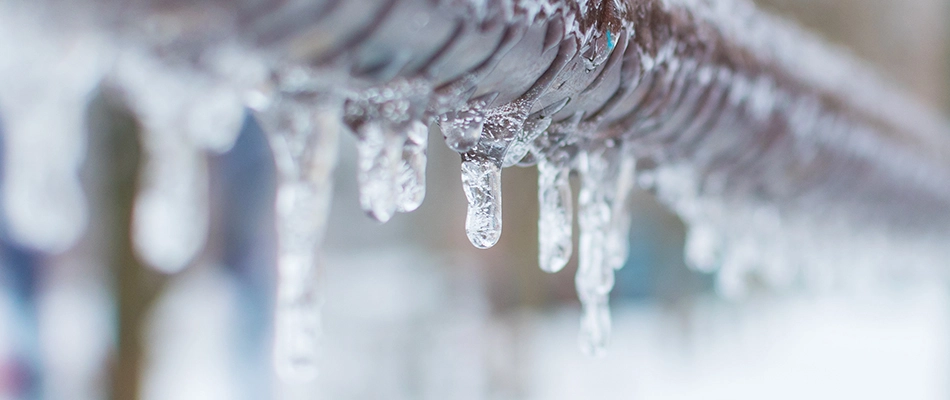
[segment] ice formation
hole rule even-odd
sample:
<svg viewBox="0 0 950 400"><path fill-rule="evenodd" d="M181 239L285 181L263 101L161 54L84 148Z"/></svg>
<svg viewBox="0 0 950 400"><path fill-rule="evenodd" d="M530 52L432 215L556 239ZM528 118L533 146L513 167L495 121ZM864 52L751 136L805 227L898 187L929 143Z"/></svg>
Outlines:
<svg viewBox="0 0 950 400"><path fill-rule="evenodd" d="M337 142L341 124L339 120L340 105L331 95L305 96L288 91L280 95L267 104L259 104L257 112L263 128L267 134L278 171L278 185L276 203L278 246L277 264L278 270L277 307L275 318L275 366L282 376L308 380L318 372L319 340L321 333L320 306L323 301L319 266L320 260L319 248L325 234L332 194L332 176L337 156Z"/></svg>
<svg viewBox="0 0 950 400"><path fill-rule="evenodd" d="M856 261L886 270L894 265L941 266L950 255L944 243L950 223L950 144L941 121L846 56L828 49L787 22L758 13L750 3L737 0L599 0L443 1L289 2L266 6L253 1L177 3L153 0L134 7L135 22L108 13L114 0L30 3L16 0L0 4L0 107L5 135L3 207L14 239L46 251L64 250L80 236L85 219L77 173L84 149L83 108L100 81L117 88L141 122L145 158L134 220L135 247L143 260L163 272L181 271L201 252L208 227L206 152L227 151L248 107L266 131L278 170L277 219L279 282L277 296L275 361L282 376L307 378L316 374L319 352L321 285L319 247L325 233L339 131L349 131L357 137L359 202L368 215L381 222L419 207L424 198L428 126L439 125L447 146L462 157L461 184L469 206L464 230L475 247L488 248L500 241L502 226L501 174L504 167L538 165L539 266L547 272L561 271L572 255L574 205L580 229L576 286L582 307L581 346L588 354L603 354L610 335L609 297L615 272L626 260L630 222L629 195L638 183L678 213L689 227L684 257L693 269L719 272L719 286L724 295L741 296L751 273L778 284L827 281ZM104 15L83 15L74 23L60 24L73 9L100 10ZM574 202L568 177L573 172L580 176L579 197ZM427 17L410 24L400 22L420 14Z"/></svg>

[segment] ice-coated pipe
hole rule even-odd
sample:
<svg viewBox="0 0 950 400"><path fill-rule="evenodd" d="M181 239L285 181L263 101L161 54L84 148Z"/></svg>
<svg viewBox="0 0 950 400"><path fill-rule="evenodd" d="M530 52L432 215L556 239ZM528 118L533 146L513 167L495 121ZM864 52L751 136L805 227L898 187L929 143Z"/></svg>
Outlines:
<svg viewBox="0 0 950 400"><path fill-rule="evenodd" d="M608 136L632 141L646 165L689 164L701 194L774 205L783 210L830 213L903 231L947 232L950 225L950 135L944 120L916 103L841 49L832 48L787 21L761 13L748 2L728 0L570 0L470 1L384 0L328 1L316 4L305 22L296 14L280 12L292 4L276 7L262 19L276 26L297 27L277 39L251 32L246 35L288 59L322 68L347 70L353 86L372 85L398 78L428 78L437 92L453 90L461 82L477 88L465 98L494 94L490 107L502 106L524 95L555 61L560 42L577 41L579 48L529 111L534 112L568 98L569 104L552 117L555 122L583 114L572 141Z"/></svg>

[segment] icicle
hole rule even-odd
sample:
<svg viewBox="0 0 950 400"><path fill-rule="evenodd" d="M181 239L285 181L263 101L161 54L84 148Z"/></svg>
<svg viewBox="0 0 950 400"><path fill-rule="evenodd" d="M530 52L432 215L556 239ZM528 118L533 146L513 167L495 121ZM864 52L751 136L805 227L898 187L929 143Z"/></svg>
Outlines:
<svg viewBox="0 0 950 400"><path fill-rule="evenodd" d="M579 341L579 345L583 353L595 357L602 357L606 355L606 349L609 345L612 327L610 312L607 295L599 296L582 305L582 317Z"/></svg>
<svg viewBox="0 0 950 400"><path fill-rule="evenodd" d="M505 154L514 138L521 133L531 105L529 101L519 99L494 109L489 112L482 137L474 149L462 155L462 176L463 186L468 202L468 212L466 222L466 232L471 242L478 248L488 248L496 244L500 236L502 224L501 213L501 170Z"/></svg>
<svg viewBox="0 0 950 400"><path fill-rule="evenodd" d="M403 149L401 166L398 179L399 183L399 190L397 202L397 210L401 212L411 212L418 208L422 203L425 197L426 189L425 171L426 167L426 151L428 135L428 128L422 121L413 121L407 131L407 138Z"/></svg>
<svg viewBox="0 0 950 400"><path fill-rule="evenodd" d="M147 264L166 273L173 273L185 268L203 247L208 229L208 172L203 150L225 151L231 147L239 132L244 115L241 87L253 84L251 74L245 77L250 81L226 82L195 65L158 58L139 49L129 49L119 56L112 77L123 91L131 109L135 111L143 126L142 139L146 154L142 172L142 183L134 211L133 232L135 249Z"/></svg>
<svg viewBox="0 0 950 400"><path fill-rule="evenodd" d="M289 99L280 99L265 110L260 110L259 115L274 154L279 176L276 204L278 243L278 284L274 360L278 371L283 378L308 380L317 373L317 361L321 331L321 305L323 301L318 263L319 247L323 239L332 196L332 173L336 163L340 110L328 99L318 99L315 105Z"/></svg>
<svg viewBox="0 0 950 400"><path fill-rule="evenodd" d="M555 273L561 270L566 265L570 258L572 250L572 194L569 181L569 168L557 165L547 160L542 160L538 162L539 218L538 222L539 240L539 265L542 270L549 273Z"/></svg>
<svg viewBox="0 0 950 400"><path fill-rule="evenodd" d="M56 252L63 251L73 244L83 231L86 223L86 207L78 176L78 170L85 154L86 139L84 118L87 102L105 70L106 48L90 33L73 31L69 28L43 24L43 5L34 10L32 2L0 2L0 103L4 136L3 207L11 238L37 250Z"/></svg>
<svg viewBox="0 0 950 400"><path fill-rule="evenodd" d="M607 261L615 270L624 267L629 251L629 234L632 216L632 212L629 197L635 186L635 177L636 161L629 146L625 144L618 155L621 159L613 163L618 164L618 169L615 173L614 194L612 205L610 229L607 236L606 248L607 254Z"/></svg>
<svg viewBox="0 0 950 400"><path fill-rule="evenodd" d="M468 210L466 220L466 234L473 245L479 248L484 249L494 246L500 238L502 226L501 179L501 167L492 160L475 157L463 161L461 166L463 187L468 203Z"/></svg>
<svg viewBox="0 0 950 400"><path fill-rule="evenodd" d="M609 294L614 284L614 268L608 261L607 237L610 230L612 207L612 197L607 188L613 183L610 176L611 160L606 153L612 149L599 149L581 155L579 162L582 175L582 184L579 196L579 205L578 220L580 229L579 252L579 264L575 282L584 313L581 326L580 344L583 351L590 355L598 356L603 354L609 341L610 327L607 307Z"/></svg>
<svg viewBox="0 0 950 400"><path fill-rule="evenodd" d="M718 267L718 254L720 246L720 239L714 228L709 224L697 222L690 224L688 232L686 236L684 248L684 258L688 267L701 272L712 272Z"/></svg>
<svg viewBox="0 0 950 400"><path fill-rule="evenodd" d="M424 176L427 127L420 120L431 93L430 83L419 79L413 80L399 79L384 85L364 90L354 94L347 99L344 116L345 122L356 131L359 141L357 145L358 155L358 180L360 187L360 203L366 213L380 222L387 222L397 211L411 211L418 207L424 197Z"/></svg>
<svg viewBox="0 0 950 400"><path fill-rule="evenodd" d="M143 167L142 182L139 193L136 197L132 230L135 249L145 262L162 272L171 273L183 270L204 246L208 227L208 173L203 154L188 142L172 132L164 130L158 131L146 129L142 136L148 156Z"/></svg>
<svg viewBox="0 0 950 400"><path fill-rule="evenodd" d="M749 288L748 276L750 272L756 270L760 264L760 260L758 256L756 247L751 239L740 239L731 242L725 255L724 254L722 265L717 276L716 284L716 288L719 294L730 299L738 299L747 295Z"/></svg>
<svg viewBox="0 0 950 400"><path fill-rule="evenodd" d="M357 145L359 161L358 181L360 186L360 203L364 211L379 222L386 223L396 212L401 195L397 186L397 180L401 180L402 166L403 148L405 141L403 135L387 129L381 121L371 121L364 124L358 129L359 141Z"/></svg>

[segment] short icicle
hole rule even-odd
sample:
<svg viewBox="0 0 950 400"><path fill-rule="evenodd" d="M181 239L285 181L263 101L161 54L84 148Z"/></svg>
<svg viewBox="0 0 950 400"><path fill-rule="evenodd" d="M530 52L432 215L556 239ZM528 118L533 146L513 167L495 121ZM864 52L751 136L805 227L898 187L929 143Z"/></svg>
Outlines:
<svg viewBox="0 0 950 400"><path fill-rule="evenodd" d="M267 134L275 159L279 176L276 204L278 244L278 271L277 308L275 314L275 337L274 360L279 376L284 379L302 381L313 379L318 371L318 357L320 352L322 291L319 263L320 245L323 239L332 196L332 173L336 165L339 129L339 109L325 99L314 104L288 99L281 99L258 115Z"/></svg>
<svg viewBox="0 0 950 400"><path fill-rule="evenodd" d="M402 171L403 157L405 138L402 134L388 129L382 121L370 121L365 123L358 128L359 141L357 142L359 197L361 206L367 214L382 223L387 222L396 212L401 195L398 185Z"/></svg>
<svg viewBox="0 0 950 400"><path fill-rule="evenodd" d="M549 273L555 273L563 269L569 260L572 252L572 240L573 218L572 194L569 181L570 168L562 166L545 159L538 161L538 176L539 218L538 222L539 238L539 265L542 270Z"/></svg>
<svg viewBox="0 0 950 400"><path fill-rule="evenodd" d="M410 212L415 210L422 204L425 197L426 189L425 173L427 160L426 150L427 148L428 128L422 121L413 121L407 130L406 139L402 153L401 165L397 179L399 191L397 201L397 212Z"/></svg>
<svg viewBox="0 0 950 400"><path fill-rule="evenodd" d="M357 135L359 197L361 206L368 215L380 222L385 223L398 211L408 212L418 208L424 196L424 176L427 126L421 122L426 103L430 100L431 90L430 84L422 80L397 79L389 83L348 94L344 105L343 120Z"/></svg>
<svg viewBox="0 0 950 400"><path fill-rule="evenodd" d="M501 236L502 222L501 183L501 166L492 160L479 157L465 157L462 162L461 171L463 187L468 204L468 210L466 220L466 234L473 245L481 249L486 249L495 245Z"/></svg>

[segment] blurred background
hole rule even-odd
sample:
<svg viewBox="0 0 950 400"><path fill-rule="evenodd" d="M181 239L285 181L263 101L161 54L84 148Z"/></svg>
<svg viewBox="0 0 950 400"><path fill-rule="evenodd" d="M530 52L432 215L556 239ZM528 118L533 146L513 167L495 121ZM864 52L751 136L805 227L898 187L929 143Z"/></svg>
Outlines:
<svg viewBox="0 0 950 400"><path fill-rule="evenodd" d="M614 315L613 340L605 359L588 359L576 348L579 311L573 281L576 259L561 273L548 275L537 268L537 185L535 168L507 170L504 175L504 233L498 246L489 250L474 250L464 235L465 200L459 182L459 156L443 146L437 127L430 131L428 200L413 214L401 214L383 226L364 216L357 201L354 137L344 136L323 260L325 301L320 375L311 384L285 383L274 376L271 359L271 325L274 288L273 161L260 128L248 117L234 150L210 159L212 222L209 244L198 261L184 272L167 276L142 268L128 250L126 221L114 219L115 208L129 207L134 180L126 167L137 162L131 139L115 132L135 126L128 115L104 95L89 110L94 132L83 176L113 174L112 187L93 190L90 231L79 245L57 256L34 253L3 238L0 247L0 399L101 399L123 392L126 382L144 399L584 399L950 399L950 298L946 283L934 279L855 276L818 287L772 288L753 285L745 298L729 299L717 294L714 277L688 270L683 261L684 224L646 193L637 193L629 261L619 273L611 301ZM942 0L760 0L760 6L795 19L833 42L847 47L937 109L947 110L949 2ZM130 332L141 340L140 347L116 348L116 337ZM109 367L120 354L129 369L114 371ZM116 314L130 322L117 327Z"/></svg>

